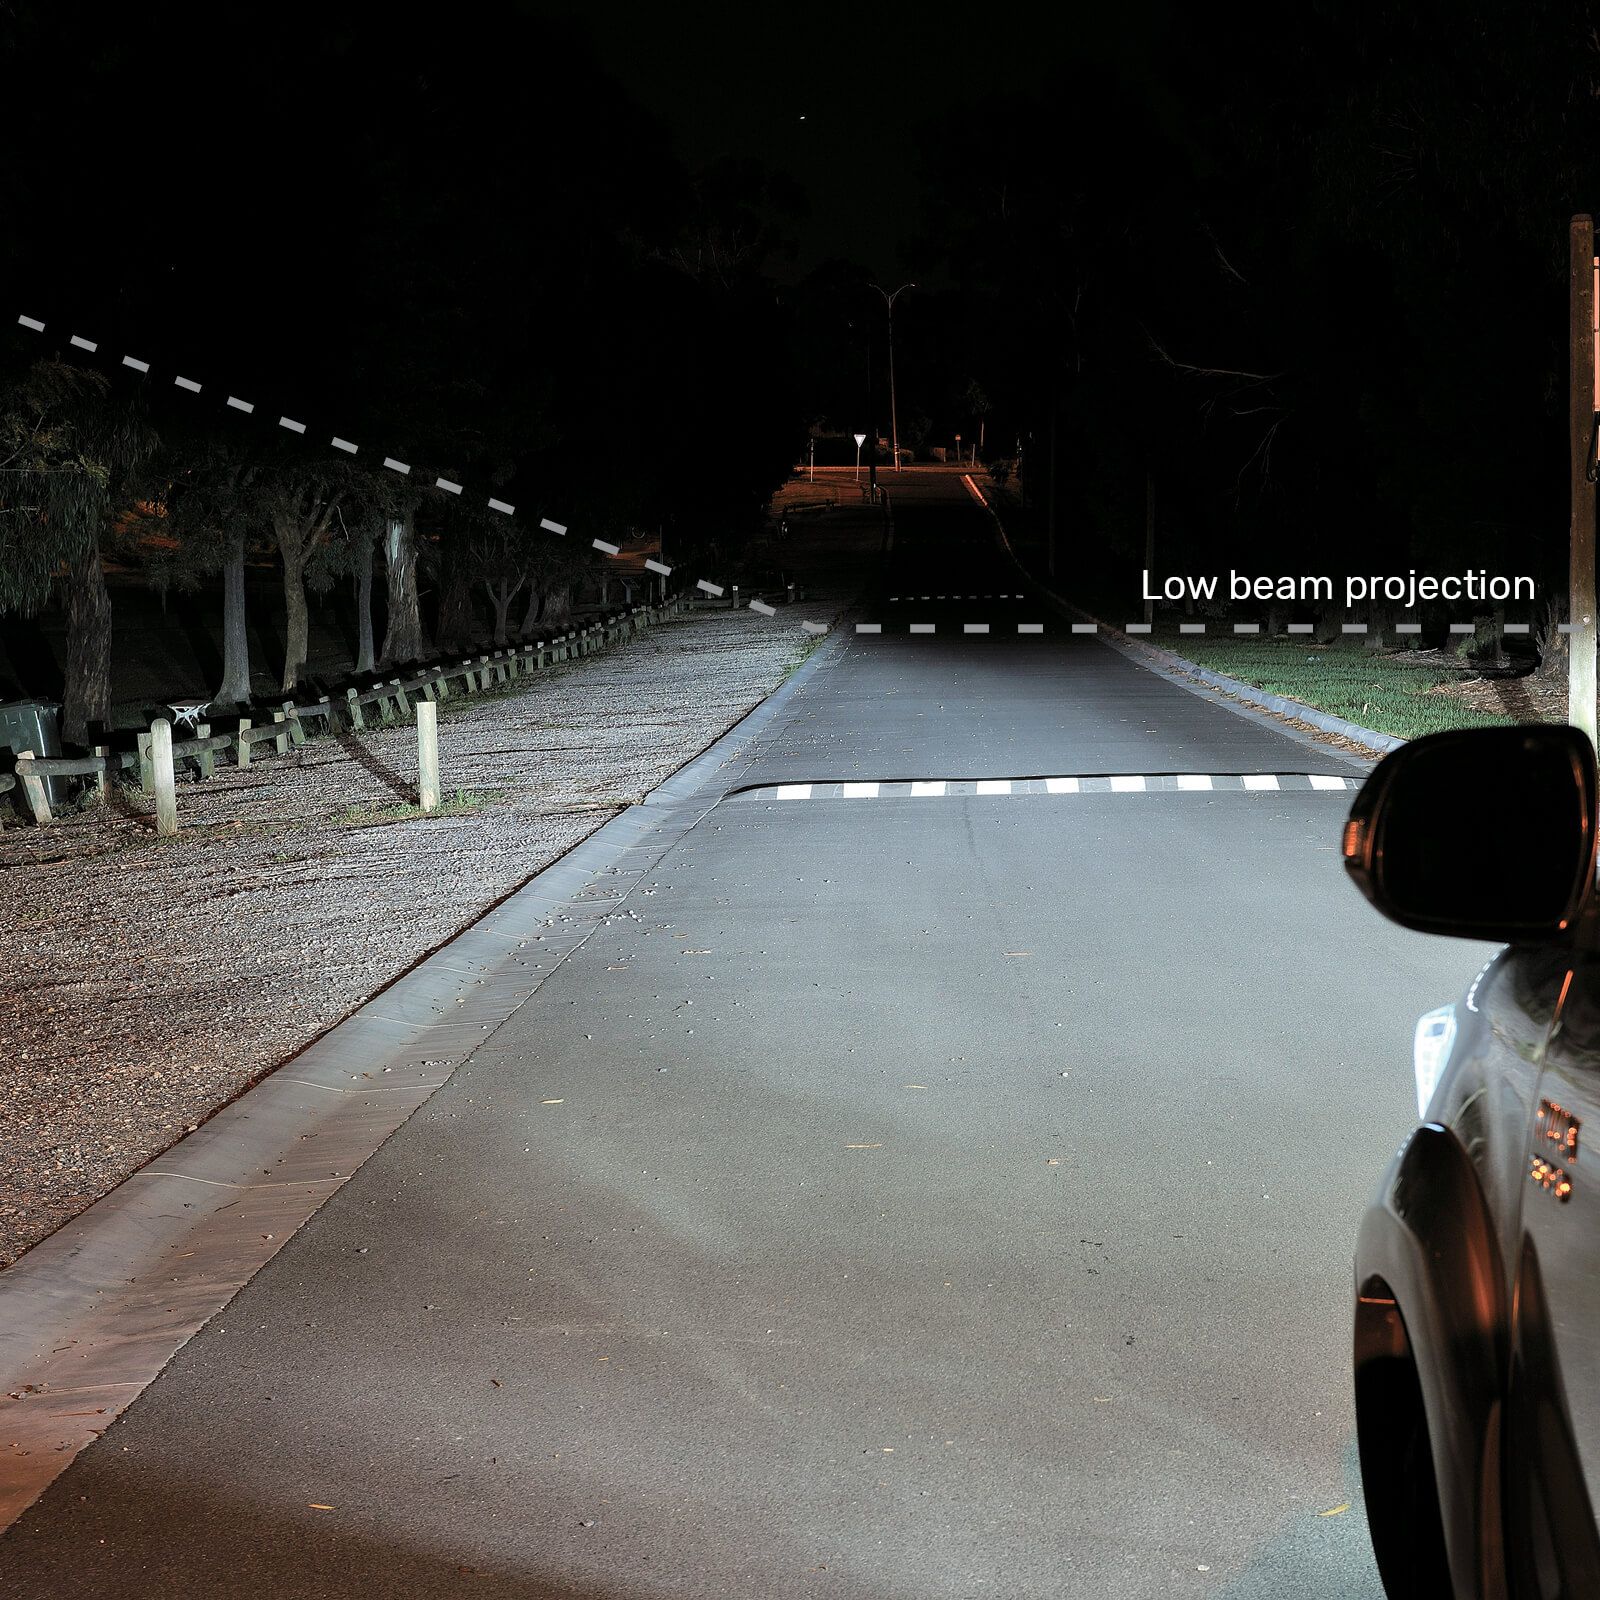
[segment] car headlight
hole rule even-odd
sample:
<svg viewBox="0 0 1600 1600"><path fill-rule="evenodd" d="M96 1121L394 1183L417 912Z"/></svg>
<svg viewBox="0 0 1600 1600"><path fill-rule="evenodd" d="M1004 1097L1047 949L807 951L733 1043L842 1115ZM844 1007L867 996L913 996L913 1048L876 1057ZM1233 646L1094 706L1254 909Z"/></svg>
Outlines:
<svg viewBox="0 0 1600 1600"><path fill-rule="evenodd" d="M1425 1116L1427 1108L1448 1059L1456 1032L1455 1005L1448 1004L1425 1014L1417 1021L1414 1037L1414 1066L1419 1117Z"/></svg>

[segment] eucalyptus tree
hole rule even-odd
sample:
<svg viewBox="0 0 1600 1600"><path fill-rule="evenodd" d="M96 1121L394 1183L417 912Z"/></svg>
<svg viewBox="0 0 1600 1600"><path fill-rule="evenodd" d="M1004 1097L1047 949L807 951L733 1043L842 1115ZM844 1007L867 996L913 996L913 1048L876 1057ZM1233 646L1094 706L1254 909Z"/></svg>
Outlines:
<svg viewBox="0 0 1600 1600"><path fill-rule="evenodd" d="M570 612L572 586L579 576L594 567L597 555L586 545L548 536L539 536L530 547L526 559L528 594L518 637L526 639L539 629L564 623Z"/></svg>
<svg viewBox="0 0 1600 1600"><path fill-rule="evenodd" d="M25 615L37 613L60 591L68 621L62 729L65 740L82 746L110 720L112 611L104 574L103 547L135 521L145 473L159 443L138 398L113 398L103 375L44 359L26 368L0 391L0 610Z"/></svg>
<svg viewBox="0 0 1600 1600"><path fill-rule="evenodd" d="M229 709L249 704L252 695L245 569L250 558L265 556L270 546L255 490L261 461L238 441L186 427L168 438L158 464L167 528L174 542L154 557L150 569L152 582L190 594L200 588L203 575L222 574L222 678L211 700L215 706Z"/></svg>
<svg viewBox="0 0 1600 1600"><path fill-rule="evenodd" d="M286 616L283 670L280 687L285 694L297 687L300 670L306 665L309 647L309 613L306 592L308 571L333 527L345 481L342 469L302 459L264 470L258 486L265 515L276 541L281 564Z"/></svg>
<svg viewBox="0 0 1600 1600"><path fill-rule="evenodd" d="M378 664L385 666L416 661L423 655L425 640L421 622L418 577L419 548L416 524L416 513L420 497L409 490L399 495L383 518L382 542L385 556L387 625Z"/></svg>

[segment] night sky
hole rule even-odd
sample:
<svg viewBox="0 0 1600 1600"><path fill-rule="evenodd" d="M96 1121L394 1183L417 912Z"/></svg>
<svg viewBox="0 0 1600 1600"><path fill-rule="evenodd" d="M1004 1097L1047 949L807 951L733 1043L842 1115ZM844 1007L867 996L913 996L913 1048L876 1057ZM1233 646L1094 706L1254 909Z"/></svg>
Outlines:
<svg viewBox="0 0 1600 1600"><path fill-rule="evenodd" d="M910 240L928 219L918 199L927 128L975 119L986 97L1036 94L1068 63L1082 61L1101 73L1115 63L1134 72L1160 29L1160 8L1062 5L1036 17L1017 7L1000 14L977 6L936 5L904 9L838 5L767 7L586 7L533 4L535 14L568 22L589 39L604 68L671 130L681 157L696 167L728 155L748 155L792 176L804 187L810 212L793 227L797 250L778 275L797 276L829 259L849 257L875 275L910 272L928 282L928 267L907 254Z"/></svg>

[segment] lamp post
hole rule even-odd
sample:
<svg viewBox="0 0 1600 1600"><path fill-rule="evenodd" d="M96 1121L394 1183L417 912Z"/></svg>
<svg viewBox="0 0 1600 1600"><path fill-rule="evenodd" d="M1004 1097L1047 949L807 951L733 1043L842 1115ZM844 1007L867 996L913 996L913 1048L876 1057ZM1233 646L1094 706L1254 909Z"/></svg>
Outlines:
<svg viewBox="0 0 1600 1600"><path fill-rule="evenodd" d="M856 480L859 484L861 471L861 450L866 436L865 433L855 433L853 437L856 445Z"/></svg>
<svg viewBox="0 0 1600 1600"><path fill-rule="evenodd" d="M893 309L895 300L907 289L916 288L915 282L901 285L891 294L875 284L871 285L884 298L888 313L888 343L891 419L891 438L895 471L900 470L898 443L893 338Z"/></svg>

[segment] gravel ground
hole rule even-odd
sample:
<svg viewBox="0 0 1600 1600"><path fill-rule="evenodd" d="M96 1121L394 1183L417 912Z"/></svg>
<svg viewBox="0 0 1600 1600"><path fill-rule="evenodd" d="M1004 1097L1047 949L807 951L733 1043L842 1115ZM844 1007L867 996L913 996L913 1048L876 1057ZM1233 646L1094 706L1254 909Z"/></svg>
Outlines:
<svg viewBox="0 0 1600 1600"><path fill-rule="evenodd" d="M708 745L776 687L812 647L798 620L836 621L848 592L812 591L806 603L769 621L747 612L700 612L661 624L631 642L470 701L441 704L440 747L446 807L429 819L412 812L416 735L410 725L315 741L291 755L179 788L180 835L160 841L138 794L41 831L18 826L0 833L0 867L11 894L0 936L0 1023L9 1047L0 1063L0 1266L6 1265L309 1041Z"/></svg>

